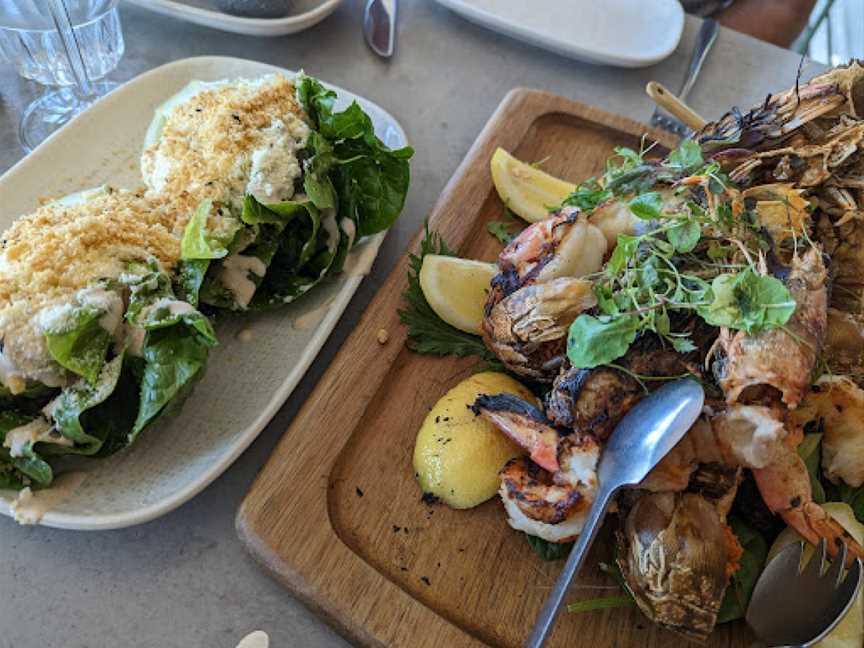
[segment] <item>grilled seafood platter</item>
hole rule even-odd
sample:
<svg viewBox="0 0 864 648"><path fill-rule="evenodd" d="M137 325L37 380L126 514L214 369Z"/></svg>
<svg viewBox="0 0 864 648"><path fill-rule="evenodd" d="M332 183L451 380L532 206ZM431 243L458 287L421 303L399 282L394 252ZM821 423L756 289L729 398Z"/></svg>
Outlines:
<svg viewBox="0 0 864 648"><path fill-rule="evenodd" d="M505 246L488 271L489 285L459 279L463 263L431 232L413 261L403 321L408 327L409 343L417 352L475 354L527 387L531 397L512 387L478 393L467 388L457 406L470 410L469 423L498 431L514 453L497 469L497 491L510 527L531 537L531 545L560 556L580 533L597 488L596 467L608 438L627 411L665 380L694 375L705 387L707 400L700 420L639 486L620 495L614 510L616 568L625 596L652 621L691 640L704 641L718 624L741 618L770 546L778 534L816 543L825 538L832 556L845 544L849 555L864 558L864 548L855 538L864 513L864 199L864 68L856 61L769 97L749 112L734 108L668 153L644 141L640 150L616 149L603 174L572 187L525 163L518 178L558 189L561 203L514 235L489 227ZM491 479L489 461L451 473L446 460L436 464L438 483L415 460L415 470L425 493L449 503L466 501L459 494ZM446 433L463 424L438 417L424 423ZM497 190L507 199L506 173L493 169ZM833 515L836 500L855 515ZM430 450L418 439L415 457ZM455 327L452 312L461 308L464 315ZM444 267L450 280L434 280ZM483 497L495 497L494 480ZM492 167L507 155L499 150Z"/></svg>

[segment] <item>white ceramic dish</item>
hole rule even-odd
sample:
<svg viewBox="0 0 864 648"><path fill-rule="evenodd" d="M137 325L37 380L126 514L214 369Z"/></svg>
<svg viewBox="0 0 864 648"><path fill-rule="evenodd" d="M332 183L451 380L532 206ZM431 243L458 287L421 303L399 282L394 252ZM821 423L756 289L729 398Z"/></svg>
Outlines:
<svg viewBox="0 0 864 648"><path fill-rule="evenodd" d="M249 18L229 15L214 8L213 0L126 0L131 3L162 14L186 20L193 23L229 32L254 36L275 37L298 32L312 27L330 15L343 0L295 0L293 9L290 15L280 18Z"/></svg>
<svg viewBox="0 0 864 648"><path fill-rule="evenodd" d="M676 48L683 32L684 12L678 0L534 0L527 2L508 0L437 0L442 4L471 21L506 35L578 60L624 67L639 67L651 65L669 56Z"/></svg>
<svg viewBox="0 0 864 648"><path fill-rule="evenodd" d="M321 348L362 280L362 270L372 264L383 237L382 233L356 247L347 263L360 267L327 280L296 302L267 313L222 317L215 326L221 345L212 351L205 376L174 419L161 420L145 431L133 446L109 458L86 463L86 480L72 495L43 517L42 525L69 529L92 530L119 528L146 522L174 509L204 489L246 449L289 396ZM141 184L138 168L140 146L155 108L191 81L257 76L277 71L294 73L262 63L232 58L204 57L182 60L157 68L123 85L64 127L0 178L0 230L5 230L17 216L31 211L49 190L57 196L108 182L117 186L136 187ZM377 105L335 86L342 105L356 99L373 120L378 135L390 147L402 147L407 140L397 121ZM9 515L14 492L0 490L0 513ZM249 329L250 339L239 333Z"/></svg>

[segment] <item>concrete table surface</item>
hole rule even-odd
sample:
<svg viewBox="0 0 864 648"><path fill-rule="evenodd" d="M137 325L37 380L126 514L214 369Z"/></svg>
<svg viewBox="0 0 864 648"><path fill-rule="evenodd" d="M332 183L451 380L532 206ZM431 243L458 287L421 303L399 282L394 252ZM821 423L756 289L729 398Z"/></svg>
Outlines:
<svg viewBox="0 0 864 648"><path fill-rule="evenodd" d="M261 628L270 634L272 648L345 646L344 642L250 560L235 536L233 521L238 505L279 438L437 198L440 191L503 96L513 87L526 86L548 90L644 121L654 108L642 89L651 78L677 89L687 64L698 23L690 18L681 44L671 58L649 69L626 70L582 64L527 46L472 25L429 0L403 0L400 10L396 58L382 62L367 49L360 33L361 1L347 0L335 14L308 32L275 39L257 39L199 27L123 4L121 11L127 52L111 78L122 81L161 64L186 57L214 54L250 58L305 71L377 101L400 120L417 152L412 164L412 184L405 212L382 247L379 258L320 355L290 399L248 451L206 491L174 512L143 526L108 532L76 532L21 526L4 517L0 521L0 648L171 647L233 648L245 634ZM695 109L711 119L733 104L748 106L770 91L793 85L799 57L724 29L690 98ZM16 139L18 115L40 88L18 78L8 65L0 66L0 173L23 156ZM805 78L817 71L816 66L805 68Z"/></svg>

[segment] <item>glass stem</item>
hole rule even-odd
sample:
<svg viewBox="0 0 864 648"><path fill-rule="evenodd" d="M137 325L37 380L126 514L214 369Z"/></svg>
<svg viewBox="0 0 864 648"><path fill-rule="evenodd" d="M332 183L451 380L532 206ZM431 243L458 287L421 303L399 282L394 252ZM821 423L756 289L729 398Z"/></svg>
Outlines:
<svg viewBox="0 0 864 648"><path fill-rule="evenodd" d="M82 99L87 99L92 97L96 94L92 82L89 77L85 62L69 11L66 0L47 0L55 27L59 35L76 84L75 93Z"/></svg>

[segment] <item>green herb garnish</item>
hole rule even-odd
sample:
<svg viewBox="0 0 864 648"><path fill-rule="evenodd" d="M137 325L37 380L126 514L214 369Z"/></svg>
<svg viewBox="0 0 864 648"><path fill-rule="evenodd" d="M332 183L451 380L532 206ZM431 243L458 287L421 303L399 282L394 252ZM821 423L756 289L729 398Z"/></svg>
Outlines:
<svg viewBox="0 0 864 648"><path fill-rule="evenodd" d="M588 278L592 279L599 312L580 315L570 327L567 356L575 367L588 368L610 363L622 356L641 333L653 332L681 354L697 350L687 330L672 330L673 312L689 312L712 324L752 333L785 326L796 306L786 286L779 280L758 272L752 258L759 258L764 245L750 218L733 218L731 203L722 202L728 182L716 162L704 162L697 143L686 141L660 164L645 163L644 152L618 148L602 177L584 183L564 202L589 211L613 196L625 203L632 214L647 225L638 235L620 235L605 269ZM692 175L700 176L701 195L680 181ZM736 256L740 252L747 261L742 263ZM658 181L669 187L658 191Z"/></svg>
<svg viewBox="0 0 864 648"><path fill-rule="evenodd" d="M497 239L498 241L504 245L508 245L516 235L511 233L507 223L502 221L491 221L486 224L487 232Z"/></svg>

